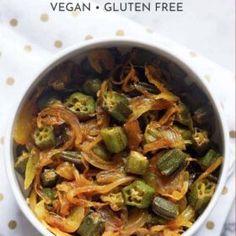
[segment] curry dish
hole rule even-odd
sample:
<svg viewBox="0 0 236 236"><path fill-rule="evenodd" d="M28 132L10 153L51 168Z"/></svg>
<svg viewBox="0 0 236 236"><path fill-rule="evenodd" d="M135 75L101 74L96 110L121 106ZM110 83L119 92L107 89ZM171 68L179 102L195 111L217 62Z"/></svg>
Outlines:
<svg viewBox="0 0 236 236"><path fill-rule="evenodd" d="M67 61L54 68L37 86L22 107L16 121L13 135L15 152L15 168L23 180L23 187L28 194L27 202L34 213L46 228L57 236L79 235L84 236L124 236L129 235L178 236L188 229L205 209L213 195L217 184L220 168L223 161L220 144L215 141L214 134L218 127L214 126L214 111L207 98L194 83L182 82L187 79L187 74L175 64L162 57L138 48L131 49L127 52L122 52L115 48L91 50L81 62Z"/></svg>

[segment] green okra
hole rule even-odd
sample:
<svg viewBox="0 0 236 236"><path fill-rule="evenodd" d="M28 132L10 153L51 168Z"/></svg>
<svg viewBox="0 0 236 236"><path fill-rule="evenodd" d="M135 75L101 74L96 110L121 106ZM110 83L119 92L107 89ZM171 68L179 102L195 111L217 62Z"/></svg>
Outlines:
<svg viewBox="0 0 236 236"><path fill-rule="evenodd" d="M210 141L208 137L208 132L205 130L197 128L195 128L192 136L193 142L193 146L196 151L200 153L205 151L208 148Z"/></svg>
<svg viewBox="0 0 236 236"><path fill-rule="evenodd" d="M103 99L102 107L116 120L119 122L124 122L132 112L132 111L129 107L129 103L127 97L124 95L114 91L109 91L104 94Z"/></svg>
<svg viewBox="0 0 236 236"><path fill-rule="evenodd" d="M77 166L82 166L83 164L81 158L82 157L80 152L76 151L64 151L60 153L56 155L56 156L65 161L75 164Z"/></svg>
<svg viewBox="0 0 236 236"><path fill-rule="evenodd" d="M106 161L109 161L110 159L110 154L106 148L105 145L101 144L98 144L94 146L92 150L93 150L93 152L101 158Z"/></svg>
<svg viewBox="0 0 236 236"><path fill-rule="evenodd" d="M147 158L148 157L146 157L140 153L136 151L131 151L127 159L125 167L126 172L129 173L141 175L144 175L146 173L148 166L149 162Z"/></svg>
<svg viewBox="0 0 236 236"><path fill-rule="evenodd" d="M51 200L57 199L56 198L56 191L51 188L43 188L42 191L43 195L47 197L46 198L50 199Z"/></svg>
<svg viewBox="0 0 236 236"><path fill-rule="evenodd" d="M107 195L103 195L100 197L103 202L105 202L109 203L110 206L113 211L118 211L122 209L124 205L124 200L123 196L121 192L117 192L119 193L110 193Z"/></svg>
<svg viewBox="0 0 236 236"><path fill-rule="evenodd" d="M202 179L204 180L197 181L191 186L190 191L188 197L188 201L191 206L195 209L195 211L199 213L199 214L205 209L213 195L216 187L216 184L212 182L207 179Z"/></svg>
<svg viewBox="0 0 236 236"><path fill-rule="evenodd" d="M55 170L53 169L44 169L44 170L41 174L41 182L42 186L46 188L47 187L54 187L56 185L58 178L58 176Z"/></svg>
<svg viewBox="0 0 236 236"><path fill-rule="evenodd" d="M31 154L27 152L23 152L18 158L17 156L17 159L15 163L15 166L14 166L17 172L21 174L22 175L26 174L25 173L26 167L29 157Z"/></svg>
<svg viewBox="0 0 236 236"><path fill-rule="evenodd" d="M100 214L96 212L91 212L84 218L77 232L80 236L101 236L103 233L105 229L105 222L102 218Z"/></svg>
<svg viewBox="0 0 236 236"><path fill-rule="evenodd" d="M118 126L114 127L103 128L100 132L102 137L107 149L112 153L118 153L122 151L126 148L127 144L127 138L122 128Z"/></svg>
<svg viewBox="0 0 236 236"><path fill-rule="evenodd" d="M101 84L102 83L101 80L97 79L88 79L83 83L82 88L85 93L94 97L96 97L97 92L100 90Z"/></svg>
<svg viewBox="0 0 236 236"><path fill-rule="evenodd" d="M179 112L177 112L176 117L176 121L185 126L186 126L190 129L192 129L193 125L193 123L192 119L191 114L188 109L186 105L184 103L180 102L178 106L179 108Z"/></svg>
<svg viewBox="0 0 236 236"><path fill-rule="evenodd" d="M202 169L205 170L212 164L217 160L220 155L215 150L211 149L204 155L204 156L199 159L199 163Z"/></svg>
<svg viewBox="0 0 236 236"><path fill-rule="evenodd" d="M54 132L54 128L51 126L45 126L38 128L34 131L33 138L36 145L38 147L41 149L46 149L54 147L56 143L56 140Z"/></svg>
<svg viewBox="0 0 236 236"><path fill-rule="evenodd" d="M79 92L76 92L68 97L64 103L65 107L67 108L74 113L81 119L86 119L90 117L90 116L94 114L96 108L96 104L94 98L92 97Z"/></svg>
<svg viewBox="0 0 236 236"><path fill-rule="evenodd" d="M184 140L185 144L192 144L192 131L186 128L181 127L177 125L174 125L174 129L178 131L181 135Z"/></svg>
<svg viewBox="0 0 236 236"><path fill-rule="evenodd" d="M122 189L122 193L125 201L125 204L130 206L134 206L141 209L149 207L152 201L153 195L154 197L155 190L144 182L139 180L138 180L127 186Z"/></svg>
<svg viewBox="0 0 236 236"><path fill-rule="evenodd" d="M57 92L56 92L52 90L44 92L39 98L38 97L37 104L38 108L41 110L48 106L48 105L58 102L60 102L60 98Z"/></svg>
<svg viewBox="0 0 236 236"><path fill-rule="evenodd" d="M158 196L154 198L152 204L152 208L153 212L164 219L168 220L175 219L179 213L179 210L178 205L164 198Z"/></svg>
<svg viewBox="0 0 236 236"><path fill-rule="evenodd" d="M161 174L167 176L169 176L177 172L175 171L181 170L181 168L185 166L186 162L186 158L189 156L187 154L178 149L174 149L163 152L163 153L158 159L157 163L157 167Z"/></svg>

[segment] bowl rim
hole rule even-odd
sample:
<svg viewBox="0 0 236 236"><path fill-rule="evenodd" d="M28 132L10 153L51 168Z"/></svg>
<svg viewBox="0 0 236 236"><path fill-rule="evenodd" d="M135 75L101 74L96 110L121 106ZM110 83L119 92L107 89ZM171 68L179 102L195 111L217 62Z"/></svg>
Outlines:
<svg viewBox="0 0 236 236"><path fill-rule="evenodd" d="M195 82L204 90L213 105L218 117L221 128L221 131L224 150L224 160L220 176L218 181L216 190L208 206L189 229L183 233L183 236L190 236L197 232L203 224L216 204L227 178L227 172L229 168L227 159L230 159L229 150L229 143L228 130L221 106L213 91L209 87L206 82L192 66L183 58L175 52L163 46L157 45L157 43L151 40L146 39L144 40L126 37L120 38L115 37L113 38L103 38L80 42L61 51L51 57L44 65L40 67L35 76L27 83L22 92L21 97L14 106L10 114L6 128L6 135L5 133L6 140L4 146L4 160L10 185L17 203L21 210L32 225L42 234L48 236L53 236L53 234L47 230L45 226L38 220L28 205L20 189L16 176L13 163L12 146L12 135L13 127L17 113L29 92L44 76L48 72L56 65L60 63L66 59L78 54L100 47L117 47L122 46L135 47L139 47L155 52L153 53L163 55L180 66L182 69L195 78Z"/></svg>

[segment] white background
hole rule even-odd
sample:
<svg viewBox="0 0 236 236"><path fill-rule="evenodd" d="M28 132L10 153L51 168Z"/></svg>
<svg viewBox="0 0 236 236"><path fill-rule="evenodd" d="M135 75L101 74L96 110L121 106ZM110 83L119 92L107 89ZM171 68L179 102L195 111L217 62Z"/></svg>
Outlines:
<svg viewBox="0 0 236 236"><path fill-rule="evenodd" d="M184 6L184 11L179 13L147 12L121 12L119 13L137 22L147 26L149 28L175 41L184 45L193 50L198 52L224 67L234 72L235 60L235 13L235 0L158 0L160 1L171 2L182 1ZM111 0L108 2L117 2L135 2L132 0ZM102 4L109 1L105 0L95 0L95 2ZM155 0L134 0L141 2L153 1Z"/></svg>

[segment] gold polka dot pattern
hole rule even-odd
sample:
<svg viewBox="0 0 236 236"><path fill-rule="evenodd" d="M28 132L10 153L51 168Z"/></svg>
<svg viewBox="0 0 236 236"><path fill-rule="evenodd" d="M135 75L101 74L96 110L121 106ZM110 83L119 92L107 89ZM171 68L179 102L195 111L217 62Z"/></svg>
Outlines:
<svg viewBox="0 0 236 236"><path fill-rule="evenodd" d="M14 18L10 20L9 23L12 27L16 27L18 24L18 23L17 19Z"/></svg>
<svg viewBox="0 0 236 236"><path fill-rule="evenodd" d="M231 138L236 138L236 131L235 130L231 130L229 134Z"/></svg>
<svg viewBox="0 0 236 236"><path fill-rule="evenodd" d="M212 229L213 229L215 225L213 221L208 221L206 225L207 229L211 230Z"/></svg>
<svg viewBox="0 0 236 236"><path fill-rule="evenodd" d="M9 76L6 80L6 84L10 86L14 84L15 82L14 78L10 77Z"/></svg>
<svg viewBox="0 0 236 236"><path fill-rule="evenodd" d="M116 36L124 36L125 34L126 33L122 30L117 30L116 32Z"/></svg>
<svg viewBox="0 0 236 236"><path fill-rule="evenodd" d="M9 229L14 230L17 226L17 222L14 220L10 220L8 224Z"/></svg>
<svg viewBox="0 0 236 236"><path fill-rule="evenodd" d="M44 13L42 14L41 14L40 19L42 22L46 22L50 19L49 18L48 14Z"/></svg>
<svg viewBox="0 0 236 236"><path fill-rule="evenodd" d="M61 48L63 44L62 41L58 40L57 39L54 43L54 46L57 48Z"/></svg>

